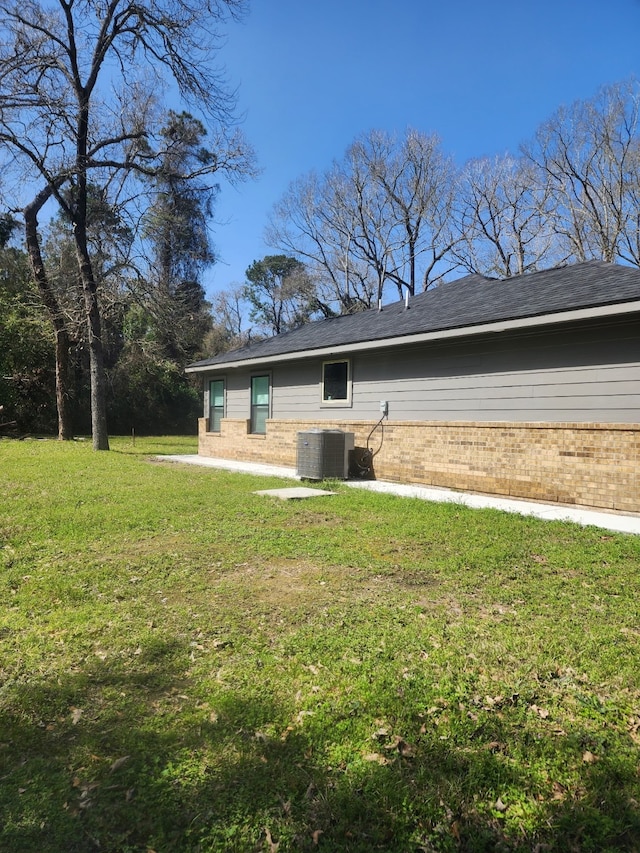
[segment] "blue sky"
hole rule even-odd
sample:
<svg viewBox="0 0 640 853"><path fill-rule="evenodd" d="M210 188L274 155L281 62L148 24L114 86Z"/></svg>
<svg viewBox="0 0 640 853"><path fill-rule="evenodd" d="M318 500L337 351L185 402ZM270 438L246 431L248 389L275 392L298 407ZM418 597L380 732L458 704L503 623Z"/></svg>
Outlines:
<svg viewBox="0 0 640 853"><path fill-rule="evenodd" d="M405 0L255 0L244 23L231 25L220 59L232 84L239 86L239 108L244 114L243 131L256 150L262 172L259 178L236 189L224 186L218 204L214 240L221 260L206 275L205 284L210 295L244 279L244 272L251 262L275 251L262 241L269 210L293 179L313 169L321 172L342 155L355 136L375 128L402 133L408 127L441 136L443 149L461 164L470 158L516 151L559 106L593 96L600 86L640 75L640 0L539 0L535 3L493 0L484 3Z"/></svg>

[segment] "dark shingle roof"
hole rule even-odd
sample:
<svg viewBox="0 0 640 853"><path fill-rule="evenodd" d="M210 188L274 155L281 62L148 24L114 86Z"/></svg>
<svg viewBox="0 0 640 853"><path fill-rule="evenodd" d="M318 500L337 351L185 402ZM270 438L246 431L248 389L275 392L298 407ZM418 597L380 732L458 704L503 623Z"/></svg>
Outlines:
<svg viewBox="0 0 640 853"><path fill-rule="evenodd" d="M640 300L640 269L597 261L583 263L522 275L503 280L490 279L477 275L470 275L411 298L408 311L403 300L385 306L381 312L374 310L313 322L266 340L192 364L189 368L196 369L250 359L267 359L271 356L300 353L312 350L387 339L422 333L459 329L477 325L546 315L561 312Z"/></svg>

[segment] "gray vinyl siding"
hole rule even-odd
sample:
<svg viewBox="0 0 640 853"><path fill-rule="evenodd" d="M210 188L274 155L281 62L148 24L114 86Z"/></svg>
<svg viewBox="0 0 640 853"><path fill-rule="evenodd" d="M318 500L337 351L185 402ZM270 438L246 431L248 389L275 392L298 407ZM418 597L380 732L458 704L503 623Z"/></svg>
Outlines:
<svg viewBox="0 0 640 853"><path fill-rule="evenodd" d="M600 327L588 333L578 331L514 337L498 336L479 342L470 342L464 347L436 347L407 350L400 360L381 354L354 368L354 376L359 378L354 395L354 408L377 413L381 398L389 401L389 418L395 420L448 420L636 423L640 421L640 340L636 331Z"/></svg>
<svg viewBox="0 0 640 853"><path fill-rule="evenodd" d="M389 402L389 420L511 421L640 423L640 340L638 320L551 330L526 334L502 334L447 344L432 344L355 354L351 360L353 387L351 406L320 406L322 359L307 359L272 365L272 417L285 419L346 420L378 419L381 399ZM227 370L227 417L248 418L250 375L261 371Z"/></svg>
<svg viewBox="0 0 640 853"><path fill-rule="evenodd" d="M257 375L260 371L251 372L247 371L238 372L234 371L228 371L227 376L227 418L250 419L250 389L251 385L250 378L253 375Z"/></svg>

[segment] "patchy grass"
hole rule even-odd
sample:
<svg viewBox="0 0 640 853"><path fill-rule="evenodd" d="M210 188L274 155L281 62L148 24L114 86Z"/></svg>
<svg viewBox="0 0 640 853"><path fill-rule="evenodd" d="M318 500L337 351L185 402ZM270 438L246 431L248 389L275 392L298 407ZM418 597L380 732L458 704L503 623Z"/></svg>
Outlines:
<svg viewBox="0 0 640 853"><path fill-rule="evenodd" d="M287 503L251 494L280 484L277 480L149 461L151 454L195 452L194 439L112 440L113 452L95 454L86 443L0 440L0 849L15 853L229 851L632 851L640 849L640 681L640 540L566 524L366 493L336 484L337 496Z"/></svg>

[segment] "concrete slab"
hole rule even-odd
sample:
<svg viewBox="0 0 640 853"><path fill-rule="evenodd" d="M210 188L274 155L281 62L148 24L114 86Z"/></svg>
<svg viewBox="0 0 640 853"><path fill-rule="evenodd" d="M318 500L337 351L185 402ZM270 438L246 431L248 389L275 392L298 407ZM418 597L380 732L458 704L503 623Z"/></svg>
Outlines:
<svg viewBox="0 0 640 853"><path fill-rule="evenodd" d="M294 469L274 465L254 463L200 456L196 454L190 455L164 455L155 457L161 460L215 468L264 476L272 476L300 480Z"/></svg>
<svg viewBox="0 0 640 853"><path fill-rule="evenodd" d="M315 489L303 487L292 487L288 488L283 488L255 491L254 494L259 495L273 496L283 500L300 499L306 499L321 496L326 496L335 495L336 492L319 489Z"/></svg>
<svg viewBox="0 0 640 853"><path fill-rule="evenodd" d="M456 492L451 490L398 484L381 481L348 481L347 485L354 488L437 502L455 503L472 508L483 509L490 508L508 512L550 520L570 521L586 526L595 526L614 531L640 535L640 516L600 511L583 507L572 507L564 505L554 505L516 499L470 493Z"/></svg>
<svg viewBox="0 0 640 853"><path fill-rule="evenodd" d="M584 507L574 507L471 493L459 492L442 488L400 484L383 481L371 481L349 480L344 484L350 487L437 502L457 503L473 508L488 508L551 520L569 521L587 526L591 525L611 531L640 535L640 515L601 511ZM195 455L156 456L157 459L254 474L301 480L294 469L285 467L220 459Z"/></svg>

